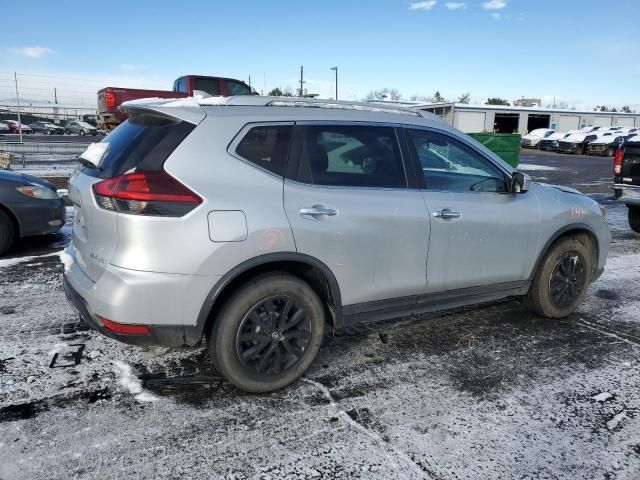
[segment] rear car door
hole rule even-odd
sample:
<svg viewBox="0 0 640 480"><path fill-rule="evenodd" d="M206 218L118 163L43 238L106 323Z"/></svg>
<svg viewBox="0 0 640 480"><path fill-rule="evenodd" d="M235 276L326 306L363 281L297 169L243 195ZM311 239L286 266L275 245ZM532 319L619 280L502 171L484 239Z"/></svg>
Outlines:
<svg viewBox="0 0 640 480"><path fill-rule="evenodd" d="M429 221L420 192L407 186L407 178L396 130L393 126L370 124L324 124L311 123L297 125L294 130L294 140L288 163L284 191L285 209L292 228L298 252L310 255L324 262L335 275L341 290L343 304L348 305L422 293L426 286L426 256L429 233Z"/></svg>
<svg viewBox="0 0 640 480"><path fill-rule="evenodd" d="M423 187L421 192L432 220L427 265L428 292L438 292L473 287L495 285L524 280L525 268L532 264L538 242L540 213L537 200L533 193L515 194L507 193L507 173L478 149L448 132L425 129L407 129L407 137Z"/></svg>

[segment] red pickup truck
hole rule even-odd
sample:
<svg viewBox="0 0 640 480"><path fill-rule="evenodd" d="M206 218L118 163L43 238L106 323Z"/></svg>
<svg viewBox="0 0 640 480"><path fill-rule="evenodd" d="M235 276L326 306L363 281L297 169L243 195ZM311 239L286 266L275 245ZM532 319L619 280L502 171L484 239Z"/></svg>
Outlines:
<svg viewBox="0 0 640 480"><path fill-rule="evenodd" d="M127 101L144 98L182 98L192 96L201 92L214 96L252 95L251 88L242 81L230 78L192 75L186 75L175 80L172 91L122 88L116 87L107 87L98 91L98 128L111 130L127 119L129 113L124 109L120 108L122 103Z"/></svg>

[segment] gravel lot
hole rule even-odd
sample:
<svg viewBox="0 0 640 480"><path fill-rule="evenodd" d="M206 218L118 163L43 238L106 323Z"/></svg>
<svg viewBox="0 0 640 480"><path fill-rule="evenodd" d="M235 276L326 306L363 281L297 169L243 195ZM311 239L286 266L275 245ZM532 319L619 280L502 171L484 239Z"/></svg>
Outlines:
<svg viewBox="0 0 640 480"><path fill-rule="evenodd" d="M328 336L313 367L299 383L270 395L247 395L226 384L212 368L202 348L178 350L142 349L117 343L86 329L65 300L56 266L60 249L69 241L69 224L59 235L25 241L0 263L0 479L101 478L391 478L482 479L507 478L640 479L640 238L626 224L626 208L610 201L611 159L524 151L522 168L538 180L574 186L606 205L614 239L606 271L577 313L560 322L532 316L516 299L392 322L376 323Z"/></svg>

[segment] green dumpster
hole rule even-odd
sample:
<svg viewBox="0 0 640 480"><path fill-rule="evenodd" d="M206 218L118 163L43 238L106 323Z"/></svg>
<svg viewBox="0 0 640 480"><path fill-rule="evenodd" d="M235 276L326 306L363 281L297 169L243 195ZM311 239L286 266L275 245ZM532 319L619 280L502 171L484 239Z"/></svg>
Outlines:
<svg viewBox="0 0 640 480"><path fill-rule="evenodd" d="M519 162L519 158L521 141L521 136L517 134L470 133L469 135L495 153L512 166L517 167Z"/></svg>

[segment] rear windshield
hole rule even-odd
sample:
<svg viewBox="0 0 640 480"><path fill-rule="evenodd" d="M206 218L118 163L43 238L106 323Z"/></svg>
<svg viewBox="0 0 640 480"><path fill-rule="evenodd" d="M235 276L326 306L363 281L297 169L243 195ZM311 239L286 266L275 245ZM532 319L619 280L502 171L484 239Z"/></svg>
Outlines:
<svg viewBox="0 0 640 480"><path fill-rule="evenodd" d="M84 173L98 178L109 178L123 174L134 168L138 171L160 171L168 157L195 127L193 124L170 117L151 114L137 114L131 116L106 137L101 143L109 143L109 148L107 153L100 163L98 169L86 166L82 168Z"/></svg>

